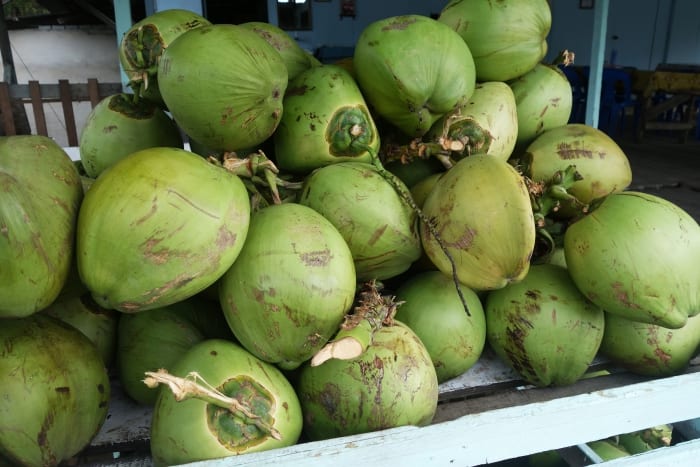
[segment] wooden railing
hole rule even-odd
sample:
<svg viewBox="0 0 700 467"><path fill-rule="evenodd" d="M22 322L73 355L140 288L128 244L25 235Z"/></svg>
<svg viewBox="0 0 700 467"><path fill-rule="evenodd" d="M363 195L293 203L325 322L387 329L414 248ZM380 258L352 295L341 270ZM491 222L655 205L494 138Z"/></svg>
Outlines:
<svg viewBox="0 0 700 467"><path fill-rule="evenodd" d="M25 107L16 104L31 104L37 135L49 136L44 107L46 103L60 103L62 110L66 134L69 146L78 146L78 136L73 105L74 102L89 102L94 107L103 98L123 91L122 83L100 83L97 79L91 78L85 83L71 83L65 79L60 79L57 84L41 84L37 81L30 81L26 84L9 84L5 82L0 82L0 119L5 136L19 134L16 122L18 109L23 112Z"/></svg>

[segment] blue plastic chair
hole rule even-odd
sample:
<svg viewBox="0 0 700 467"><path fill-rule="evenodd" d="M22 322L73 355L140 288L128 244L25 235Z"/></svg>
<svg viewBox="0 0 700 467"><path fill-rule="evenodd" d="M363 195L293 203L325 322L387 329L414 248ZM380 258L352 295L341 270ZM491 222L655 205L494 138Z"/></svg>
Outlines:
<svg viewBox="0 0 700 467"><path fill-rule="evenodd" d="M629 108L635 109L636 103L632 93L631 75L626 71L621 69L611 68L604 68L602 75L600 112L599 115L599 128L611 136L621 135L624 130L625 117Z"/></svg>

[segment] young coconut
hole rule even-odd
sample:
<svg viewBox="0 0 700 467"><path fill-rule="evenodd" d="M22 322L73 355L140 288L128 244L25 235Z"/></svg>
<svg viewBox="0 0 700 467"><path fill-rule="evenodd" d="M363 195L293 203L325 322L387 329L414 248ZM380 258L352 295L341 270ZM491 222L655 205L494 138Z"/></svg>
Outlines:
<svg viewBox="0 0 700 467"><path fill-rule="evenodd" d="M25 317L47 307L58 297L69 278L74 256L74 243L78 213L83 197L81 179L77 168L63 149L53 140L44 136L30 135L0 137L0 219L0 317Z"/></svg>
<svg viewBox="0 0 700 467"><path fill-rule="evenodd" d="M556 64L550 65L539 62L533 69L508 83L513 92L516 104L518 125L517 138L517 147L524 150L538 136L545 131L562 126L567 124L571 114L573 99L571 84ZM567 66L573 62L573 54L565 50L556 60Z"/></svg>
<svg viewBox="0 0 700 467"><path fill-rule="evenodd" d="M471 50L475 64L477 81L508 81L529 72L546 54L548 47L546 39L551 27L551 9L548 0L514 0L494 2L490 0L452 0L441 10L438 20L458 33Z"/></svg>
<svg viewBox="0 0 700 467"><path fill-rule="evenodd" d="M418 337L408 326L393 319L398 304L391 296L380 296L377 283L369 282L361 291L357 305L345 321L335 337L301 368L295 386L301 405L304 418L304 433L312 440L326 439L407 425L423 426L431 423L437 407L438 395L437 375L428 351Z"/></svg>
<svg viewBox="0 0 700 467"><path fill-rule="evenodd" d="M580 177L568 188L568 192L574 199L570 202L562 202L556 213L556 217L569 218L581 214L592 201L612 193L623 191L629 186L632 180L632 173L629 160L618 144L602 131L584 124L567 124L541 132L532 143L528 145L523 154L517 155L517 161L525 176L536 182L549 180L559 171L563 171L573 164Z"/></svg>
<svg viewBox="0 0 700 467"><path fill-rule="evenodd" d="M322 65L311 53L304 50L294 38L286 31L277 26L270 23L257 21L253 21L238 24L242 27L251 29L276 49L280 54L287 68L288 74L288 80L291 81L302 72L312 67Z"/></svg>
<svg viewBox="0 0 700 467"><path fill-rule="evenodd" d="M669 329L661 326L634 321L615 314L606 313L605 331L601 345L600 352L612 361L633 373L647 376L658 377L670 376L682 373L688 366L692 358L700 352L700 315L691 316L683 327L676 329Z"/></svg>
<svg viewBox="0 0 700 467"><path fill-rule="evenodd" d="M299 401L292 386L280 370L273 365L260 360L235 343L220 339L208 339L193 346L170 368L146 373L145 384L150 387L165 386L159 389L153 412L150 446L155 466L176 465L274 449L292 445L298 441L302 428L302 416Z"/></svg>
<svg viewBox="0 0 700 467"><path fill-rule="evenodd" d="M436 120L467 101L474 91L476 74L470 49L458 34L448 26L426 16L416 15L404 15L381 19L369 24L362 32L356 43L353 59L353 66L358 83L368 102L376 112L409 137L421 137L432 127Z"/></svg>
<svg viewBox="0 0 700 467"><path fill-rule="evenodd" d="M527 274L535 242L535 222L529 193L523 177L508 163L492 156L476 155L462 159L443 175L425 200L422 208L424 216L421 220L421 238L425 253L440 271L451 276L456 275L460 283L476 291L494 290L520 280Z"/></svg>
<svg viewBox="0 0 700 467"><path fill-rule="evenodd" d="M394 186L403 182L395 178L393 186L372 164L360 162L339 162L314 170L305 180L298 202L310 207L321 214L335 226L348 244L354 259L357 280L364 281L373 279L382 280L392 278L405 271L420 257L422 250L417 227L417 214L400 196Z"/></svg>
<svg viewBox="0 0 700 467"><path fill-rule="evenodd" d="M107 416L111 389L109 377L97 348L84 334L68 324L41 312L28 317L3 319L0 328L0 346L3 350L0 360L0 448L0 460L7 459L9 465L44 466L56 466L76 455L86 447L101 428Z"/></svg>
<svg viewBox="0 0 700 467"><path fill-rule="evenodd" d="M282 114L282 101L288 82L287 68L278 51L252 30L232 24L215 24L192 29L183 34L165 50L159 62L158 71L159 88L166 104L174 119L184 132L203 145L215 151L236 151L256 147L270 137L276 129Z"/></svg>
<svg viewBox="0 0 700 467"><path fill-rule="evenodd" d="M307 174L314 169L338 162L347 161L370 162L372 155L378 151L380 143L379 134L364 98L355 80L345 69L335 65L321 65L302 72L290 83L283 100L284 112L273 137L275 148L275 161L280 170L295 173Z"/></svg>
<svg viewBox="0 0 700 467"><path fill-rule="evenodd" d="M119 45L119 61L137 98L144 98L160 106L165 106L158 86L157 74L159 61L165 49L177 38L185 32L211 23L205 18L191 10L173 8L158 11L135 23L124 33Z"/></svg>
<svg viewBox="0 0 700 467"><path fill-rule="evenodd" d="M564 235L564 244L566 264L574 282L586 297L609 313L635 321L676 329L683 327L689 318L700 311L700 226L688 213L670 201L653 194L631 191L610 194L591 207L590 212L568 226Z"/></svg>
<svg viewBox="0 0 700 467"><path fill-rule="evenodd" d="M396 299L401 303L396 313L395 318L409 326L426 346L437 372L438 380L441 383L464 373L476 363L483 351L486 339L486 322L482 303L474 291L461 286L463 296L467 301L469 314L465 313L464 306L455 290L454 282L446 275L438 271L427 271L412 276L396 289Z"/></svg>
<svg viewBox="0 0 700 467"><path fill-rule="evenodd" d="M158 147L137 151L122 159L101 175L87 192L80 207L77 232L77 260L80 277L97 303L103 307L128 312L136 312L165 306L189 298L210 286L231 266L243 246L248 229L251 207L247 190L239 177L199 156L179 148Z"/></svg>
<svg viewBox="0 0 700 467"><path fill-rule="evenodd" d="M257 357L285 369L294 369L313 356L335 332L352 304L356 288L356 276L352 254L344 238L330 221L308 206L289 202L265 207L255 212L251 217L249 232L240 254L233 264L219 280L219 298L226 319L233 333L243 347Z"/></svg>
<svg viewBox="0 0 700 467"><path fill-rule="evenodd" d="M119 93L105 98L92 109L82 130L79 142L80 159L87 176L94 179L117 161L136 151L152 147L183 147L183 138L177 125L162 108L148 101L135 99L133 94Z"/></svg>
<svg viewBox="0 0 700 467"><path fill-rule="evenodd" d="M488 293L485 303L487 341L496 354L529 383L539 387L569 385L577 381L585 374L598 351L604 332L604 311L587 299L576 287L565 268L551 264L531 265L527 275L519 282Z"/></svg>

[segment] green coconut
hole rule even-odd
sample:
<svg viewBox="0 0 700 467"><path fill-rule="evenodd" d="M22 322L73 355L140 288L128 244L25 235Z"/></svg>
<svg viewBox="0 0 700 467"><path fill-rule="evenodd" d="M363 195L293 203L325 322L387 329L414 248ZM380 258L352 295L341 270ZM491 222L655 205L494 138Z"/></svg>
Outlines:
<svg viewBox="0 0 700 467"><path fill-rule="evenodd" d="M518 125L517 138L517 146L524 148L531 143L542 133L548 130L566 125L570 118L573 100L571 85L561 70L554 66L538 63L533 69L508 83L513 92L516 104Z"/></svg>
<svg viewBox="0 0 700 467"><path fill-rule="evenodd" d="M313 55L303 49L295 39L286 31L275 25L265 22L253 21L238 24L239 26L251 29L265 40L279 52L287 68L289 81L293 80L301 72L310 68L322 64Z"/></svg>
<svg viewBox="0 0 700 467"><path fill-rule="evenodd" d="M577 288L565 268L550 264L533 265L522 281L488 293L485 303L487 341L496 354L530 384L540 387L570 385L577 381L585 374L597 353L604 333L605 319L603 310L586 298Z"/></svg>
<svg viewBox="0 0 700 467"><path fill-rule="evenodd" d="M428 271L414 275L398 287L395 297L398 302L402 302L396 313L395 318L410 327L425 345L435 367L439 383L463 374L477 362L483 351L486 339L486 322L482 303L474 291L460 285L460 289L467 305L466 311L452 279L439 271Z"/></svg>
<svg viewBox="0 0 700 467"><path fill-rule="evenodd" d="M138 150L162 146L183 148L183 139L177 124L158 106L148 101L136 101L131 94L119 93L105 98L92 109L82 130L79 142L80 158L87 176L94 179L118 160Z"/></svg>
<svg viewBox="0 0 700 467"><path fill-rule="evenodd" d="M274 134L275 160L279 170L305 174L317 168L343 161L370 162L379 150L380 141L378 131L362 94L356 82L346 70L338 66L329 64L311 68L302 72L290 83L283 101L284 111L278 127Z"/></svg>
<svg viewBox="0 0 700 467"><path fill-rule="evenodd" d="M347 243L353 256L357 280L364 281L373 279L382 280L394 277L408 269L412 263L420 257L422 250L417 227L417 215L408 203L400 197L395 188L372 164L360 162L340 162L315 170L306 178L298 199L299 203L310 207L321 214L337 228ZM395 179L393 184L404 185L400 180ZM407 193L408 189L404 187L403 191Z"/></svg>
<svg viewBox="0 0 700 467"><path fill-rule="evenodd" d="M134 312L161 307L189 298L213 284L234 262L244 243L250 218L250 203L244 183L235 175L195 154L176 148L159 147L138 151L120 160L94 182L86 194L79 213L77 233L77 264L81 279L97 303L105 308Z"/></svg>
<svg viewBox="0 0 700 467"><path fill-rule="evenodd" d="M220 280L220 302L227 321L236 338L251 353L262 360L273 363L285 369L294 369L313 356L335 332L353 303L356 285L355 269L352 254L344 238L331 222L310 207L295 203L284 203L267 207L255 212L251 218L250 227L246 241L238 258Z"/></svg>
<svg viewBox="0 0 700 467"><path fill-rule="evenodd" d="M257 146L273 134L282 115L282 102L288 81L287 68L278 51L251 29L229 24L216 24L192 29L184 33L165 50L159 62L158 72L159 88L165 102L174 119L185 133L204 146L216 151L236 151Z"/></svg>
<svg viewBox="0 0 700 467"><path fill-rule="evenodd" d="M700 313L700 226L688 213L675 204L661 197L647 193L625 191L607 196L587 214L569 226L564 235L564 245L566 264L577 287L592 301L610 313L635 321L676 329L683 327L690 316Z"/></svg>
<svg viewBox="0 0 700 467"><path fill-rule="evenodd" d="M633 321L618 315L606 313L605 333L599 350L614 363L621 366L634 373L647 376L660 377L676 375L682 373L688 366L691 359L700 352L700 315L691 316L683 327L676 329L665 328L657 325Z"/></svg>
<svg viewBox="0 0 700 467"><path fill-rule="evenodd" d="M154 405L159 392L143 384L145 371L156 371L162 368L169 369L194 345L208 338L233 338L217 302L209 301L199 297L192 297L167 306L138 313L124 314L120 317L118 329L117 365L119 379L126 394L139 403L145 405Z"/></svg>
<svg viewBox="0 0 700 467"><path fill-rule="evenodd" d="M368 102L376 112L409 137L422 137L438 119L467 101L475 89L475 68L470 49L454 30L431 18L419 15L404 15L384 18L370 23L362 32L356 43L353 59L353 68L359 85Z"/></svg>
<svg viewBox="0 0 700 467"><path fill-rule="evenodd" d="M515 0L503 1L481 0L450 0L441 11L437 21L447 25L458 33L470 48L475 65L477 81L508 81L526 73L535 67L546 55L548 48L546 39L551 27L551 10L548 0Z"/></svg>
<svg viewBox="0 0 700 467"><path fill-rule="evenodd" d="M83 194L80 176L71 159L61 147L48 137L33 135L0 137L0 265L0 317L25 317L45 308L57 298L69 278L73 259L77 217Z"/></svg>
<svg viewBox="0 0 700 467"><path fill-rule="evenodd" d="M422 209L426 218L430 219L438 237L431 231L431 226L421 221L420 230L423 248L427 256L438 269L449 276L453 275L452 263L459 282L476 291L499 289L510 283L519 281L527 274L535 242L535 223L528 190L522 177L509 163L494 157L483 155L476 155L462 159L443 175L425 199ZM443 250L443 245L451 259Z"/></svg>
<svg viewBox="0 0 700 467"><path fill-rule="evenodd" d="M88 292L80 296L54 302L42 312L71 325L85 334L98 349L106 367L110 367L116 354L117 342L117 330L119 322L120 314L113 310L108 310L101 307L94 302Z"/></svg>
<svg viewBox="0 0 700 467"><path fill-rule="evenodd" d="M392 325L384 326L374 332L370 346L359 356L349 359L330 359L319 365L307 363L302 366L295 384L295 388L301 403L304 420L304 433L311 440L327 439L408 425L425 426L431 422L437 409L438 393L437 375L428 351L415 333L407 325L395 320Z"/></svg>
<svg viewBox="0 0 700 467"><path fill-rule="evenodd" d="M220 339L208 339L197 344L186 352L168 372L149 372L144 382L152 387L162 384L154 407L150 435L150 449L155 466L169 466L269 450L297 444L302 428L302 416L299 401L292 386L281 371L274 366L255 357L234 342Z"/></svg>
<svg viewBox="0 0 700 467"><path fill-rule="evenodd" d="M457 159L474 154L485 154L507 161L515 148L519 125L515 96L509 86L502 82L486 82L477 84L473 93L467 102L459 106L457 112L448 114L436 122L424 139L449 147L453 157Z"/></svg>
<svg viewBox="0 0 700 467"><path fill-rule="evenodd" d="M86 447L101 428L107 416L111 389L109 377L97 348L84 334L68 324L41 312L28 317L3 319L0 329L0 346L3 350L0 360L0 448L0 457L9 460L9 465L56 466L76 455Z"/></svg>
<svg viewBox="0 0 700 467"><path fill-rule="evenodd" d="M160 106L165 106L158 85L157 73L159 61L165 49L183 33L202 26L212 24L206 19L192 10L172 8L158 11L133 24L124 34L119 44L119 61L137 97L142 97Z"/></svg>
<svg viewBox="0 0 700 467"><path fill-rule="evenodd" d="M572 217L580 212L595 199L626 189L632 181L632 173L629 160L624 152L616 142L603 132L589 125L573 123L546 130L536 137L519 158L524 175L537 182L548 182L557 172L562 171L573 165L580 176L567 191L578 200L578 203L563 202L561 207L557 212L558 216Z"/></svg>

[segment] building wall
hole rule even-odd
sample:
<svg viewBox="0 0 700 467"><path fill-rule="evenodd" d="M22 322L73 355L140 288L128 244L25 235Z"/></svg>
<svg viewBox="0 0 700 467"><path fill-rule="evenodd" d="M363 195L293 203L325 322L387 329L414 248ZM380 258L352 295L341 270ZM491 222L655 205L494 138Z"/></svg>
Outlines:
<svg viewBox="0 0 700 467"><path fill-rule="evenodd" d="M609 0L606 53L606 60L614 59L615 64L636 67L640 69L652 69L659 63L700 63L700 0ZM339 17L340 0L321 1L312 3L313 31L295 31L289 32L308 48L317 48L321 46L353 46L363 29L371 22L384 17L405 14L424 14L439 13L446 4L448 0L377 0L372 2L357 0L357 15L356 19ZM579 0L551 0L552 28L548 37L549 52L545 60L551 60L561 49L573 50L576 54L576 64L589 65L593 28L593 10L579 9ZM267 0L270 22L276 23L276 0Z"/></svg>

